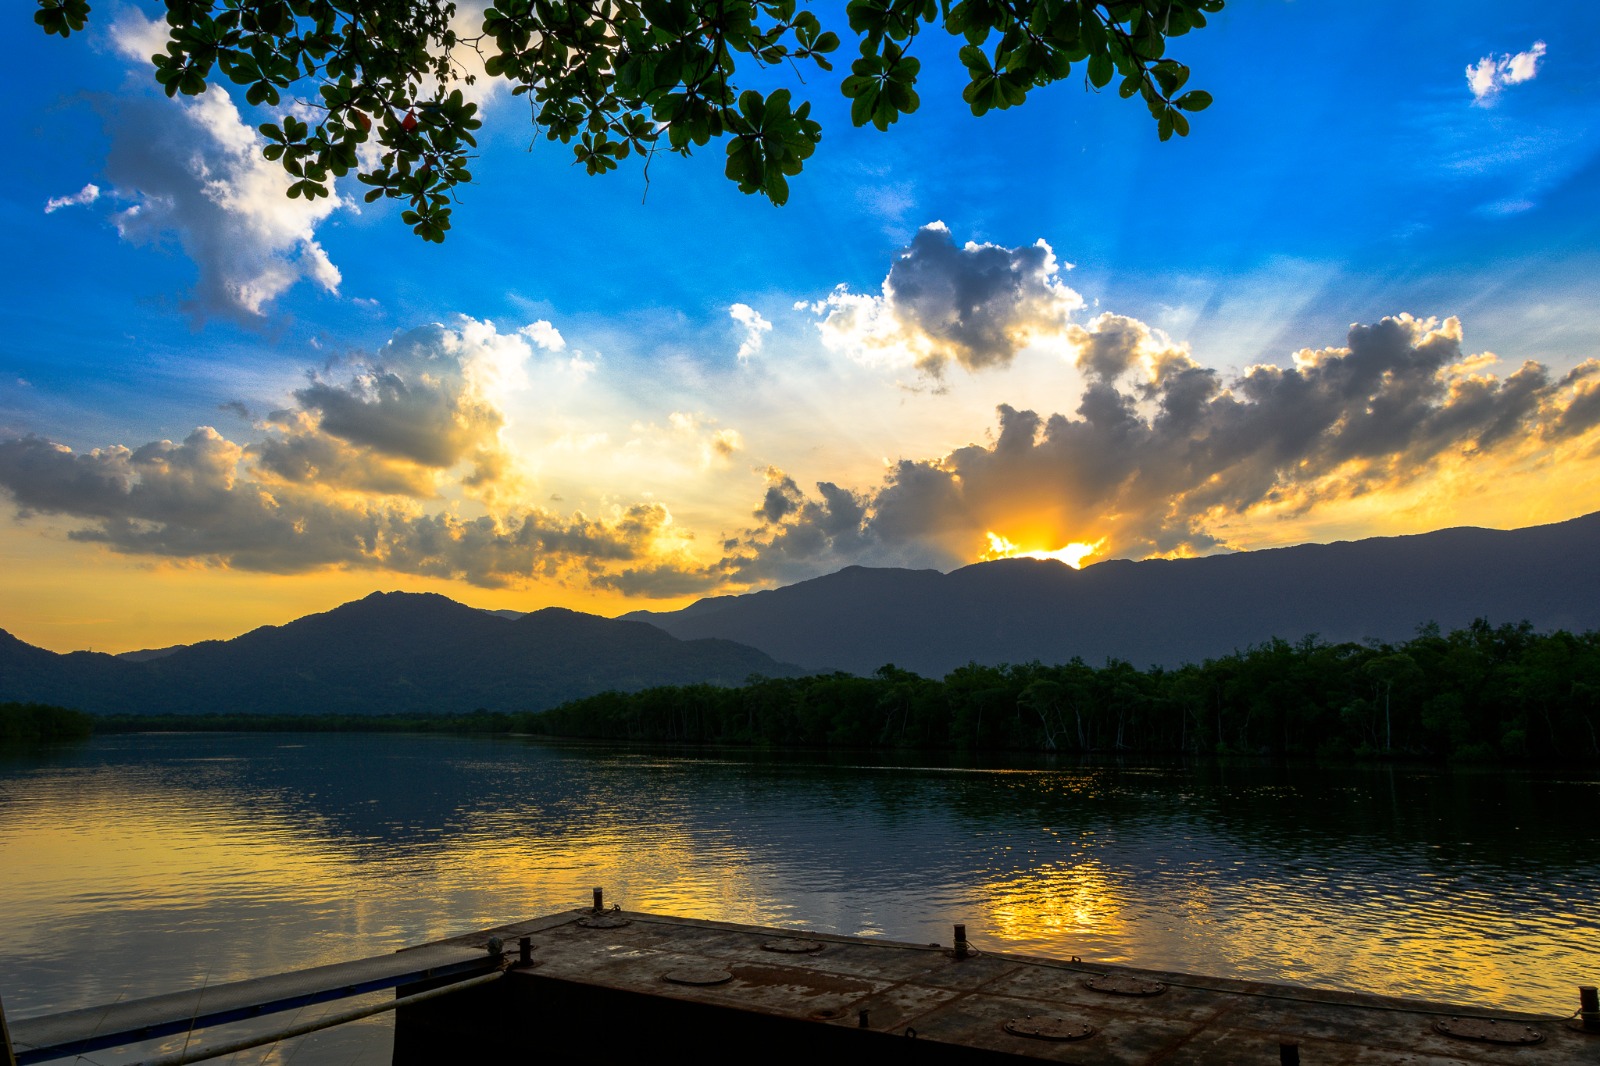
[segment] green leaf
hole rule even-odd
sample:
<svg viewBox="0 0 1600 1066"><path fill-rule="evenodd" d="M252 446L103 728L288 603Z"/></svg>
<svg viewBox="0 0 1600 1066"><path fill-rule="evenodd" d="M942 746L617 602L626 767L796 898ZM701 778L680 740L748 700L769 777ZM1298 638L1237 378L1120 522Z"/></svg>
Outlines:
<svg viewBox="0 0 1600 1066"><path fill-rule="evenodd" d="M1105 87L1111 80L1113 73L1113 64L1109 55L1103 51L1091 56L1088 65L1088 76L1091 83L1096 89Z"/></svg>
<svg viewBox="0 0 1600 1066"><path fill-rule="evenodd" d="M1191 90L1173 101L1175 106L1189 112L1198 112L1206 109L1212 104L1213 98L1209 93L1202 90Z"/></svg>
<svg viewBox="0 0 1600 1066"><path fill-rule="evenodd" d="M851 107L851 119L854 126L859 127L866 125L872 119L880 93L875 82L865 88L853 99Z"/></svg>
<svg viewBox="0 0 1600 1066"><path fill-rule="evenodd" d="M776 206L783 206L789 198L789 188L788 183L781 171L769 168L766 175L764 190L770 201Z"/></svg>

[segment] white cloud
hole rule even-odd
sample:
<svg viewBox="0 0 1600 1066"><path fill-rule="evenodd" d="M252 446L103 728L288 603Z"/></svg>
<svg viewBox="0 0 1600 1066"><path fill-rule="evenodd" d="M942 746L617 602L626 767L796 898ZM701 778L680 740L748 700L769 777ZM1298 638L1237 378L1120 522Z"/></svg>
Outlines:
<svg viewBox="0 0 1600 1066"><path fill-rule="evenodd" d="M174 238L199 271L188 306L199 318L219 316L246 322L261 320L271 303L302 280L336 294L342 276L316 238L315 228L346 203L336 195L312 200L287 198L290 179L280 166L261 158L262 141L221 86L215 84L200 96L172 101L147 93L129 93L107 103L107 126L113 140L105 171L119 201L127 205L112 217L122 238L139 243L157 243ZM112 25L113 42L123 55L142 64L166 41L166 25L125 9Z"/></svg>
<svg viewBox="0 0 1600 1066"><path fill-rule="evenodd" d="M551 352L563 351L566 347L566 342L559 330L547 320L540 320L521 328L518 332L540 349Z"/></svg>
<svg viewBox="0 0 1600 1066"><path fill-rule="evenodd" d="M1464 72L1476 105L1487 106L1503 88L1532 80L1536 75L1539 62L1545 54L1547 47L1544 41L1538 40L1526 51L1513 54L1489 55L1468 66Z"/></svg>
<svg viewBox="0 0 1600 1066"><path fill-rule="evenodd" d="M737 353L737 358L740 363L747 363L751 357L761 351L765 335L773 329L772 324L751 307L743 303L735 303L729 307L729 314L743 329L743 338Z"/></svg>
<svg viewBox="0 0 1600 1066"><path fill-rule="evenodd" d="M336 294L342 277L316 238L314 228L343 204L336 196L313 201L287 198L288 175L260 157L260 141L225 92L215 88L176 107L170 101L141 98L118 102L112 117L113 143L106 170L120 200L132 203L113 217L122 238L139 243L156 243L174 236L199 271L188 305L200 317L222 316L248 322L264 316L267 305L303 279Z"/></svg>
<svg viewBox="0 0 1600 1066"><path fill-rule="evenodd" d="M99 198L101 191L97 185L90 183L85 185L76 193L65 196L52 198L47 201L44 212L49 215L62 208L70 206L82 206L92 204Z"/></svg>
<svg viewBox="0 0 1600 1066"><path fill-rule="evenodd" d="M118 9L114 17L111 28L112 45L118 53L134 63L149 63L154 55L164 52L170 36L168 24L162 18L148 19L136 8L129 6Z"/></svg>

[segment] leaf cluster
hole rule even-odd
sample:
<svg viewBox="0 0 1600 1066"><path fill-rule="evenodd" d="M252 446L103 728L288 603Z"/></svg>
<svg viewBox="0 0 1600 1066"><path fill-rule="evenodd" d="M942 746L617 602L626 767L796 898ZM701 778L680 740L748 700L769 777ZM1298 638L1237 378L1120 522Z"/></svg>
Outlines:
<svg viewBox="0 0 1600 1066"><path fill-rule="evenodd" d="M291 198L328 196L334 180L354 170L371 200L405 200L404 221L426 240L443 241L457 188L473 180L468 165L481 119L461 88L475 83L477 67L528 99L533 123L546 138L567 144L590 174L606 173L634 155L649 159L659 147L684 156L716 139L725 144L727 178L780 206L822 136L809 101L795 102L791 89L739 90L735 76L780 65L831 71L842 38L794 0L498 0L467 33L449 0L167 0L168 45L151 60L167 95L198 95L219 78L242 88L249 105L286 109L279 121L262 124L266 158L285 167ZM855 125L884 129L919 107L916 37L933 24L967 41L959 56L969 79L962 95L975 115L1022 104L1030 91L1069 77L1080 63L1088 85L1099 90L1118 77L1121 96L1143 98L1162 140L1189 133L1188 115L1211 104L1209 93L1185 89L1190 68L1166 55L1167 40L1204 26L1222 0L851 0L844 13L859 52L840 83ZM49 34L67 36L86 27L89 0L37 0L36 22Z"/></svg>

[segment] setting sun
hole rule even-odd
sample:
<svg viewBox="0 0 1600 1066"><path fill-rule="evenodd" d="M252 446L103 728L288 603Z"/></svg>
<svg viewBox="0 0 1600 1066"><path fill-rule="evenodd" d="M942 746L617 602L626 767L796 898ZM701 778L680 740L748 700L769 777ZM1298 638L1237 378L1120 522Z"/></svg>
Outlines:
<svg viewBox="0 0 1600 1066"><path fill-rule="evenodd" d="M1056 550L1023 550L1007 538L990 531L986 533L990 546L981 557L981 562L1007 558L1053 559L1067 564L1075 569L1081 568L1084 559L1100 550L1105 544L1105 537L1092 543L1082 542L1071 542Z"/></svg>

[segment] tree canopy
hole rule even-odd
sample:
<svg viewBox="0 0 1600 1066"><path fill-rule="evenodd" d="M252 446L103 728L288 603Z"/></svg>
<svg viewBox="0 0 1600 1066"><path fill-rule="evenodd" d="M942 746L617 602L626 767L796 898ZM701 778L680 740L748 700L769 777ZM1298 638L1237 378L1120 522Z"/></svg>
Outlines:
<svg viewBox="0 0 1600 1066"><path fill-rule="evenodd" d="M726 175L746 193L760 193L779 206L823 133L807 101L797 101L791 88L739 89L741 79L769 83L774 68L831 71L842 38L794 0L501 0L471 19L444 0L166 0L169 43L152 60L156 79L169 96L199 94L220 78L243 88L249 105L285 108L280 121L261 124L266 157L285 167L291 198L329 196L334 180L355 170L369 201L390 197L408 202L401 218L426 240L444 240L456 186L472 181L469 165L481 119L461 89L482 75L507 81L514 94L529 96L534 125L545 137L568 144L591 175L610 171L632 155L649 159L659 147L685 156L714 139L726 142ZM855 125L884 129L919 107L917 37L934 24L967 42L958 52L968 80L962 96L975 115L1022 104L1030 92L1080 72L1096 90L1117 82L1121 97L1143 99L1163 140L1189 133L1188 115L1210 105L1209 93L1186 88L1190 68L1166 54L1167 40L1204 26L1225 0L848 0L844 16L858 53L839 82ZM86 27L89 0L37 0L36 22L48 33L65 37Z"/></svg>

